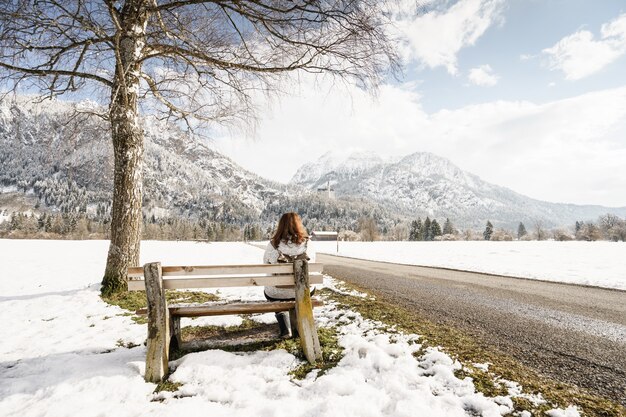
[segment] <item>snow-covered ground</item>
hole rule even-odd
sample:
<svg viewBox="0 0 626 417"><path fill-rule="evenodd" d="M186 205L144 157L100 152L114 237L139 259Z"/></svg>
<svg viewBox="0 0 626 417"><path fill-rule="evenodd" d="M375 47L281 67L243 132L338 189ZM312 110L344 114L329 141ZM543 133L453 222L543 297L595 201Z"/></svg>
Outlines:
<svg viewBox="0 0 626 417"><path fill-rule="evenodd" d="M340 242L338 254L342 256L405 264L440 267L497 274L509 276L579 284L626 290L626 242L590 242L572 241L568 242L538 241L495 242L487 241L444 241L442 242ZM321 253L337 254L335 242L312 242L311 246Z"/></svg>
<svg viewBox="0 0 626 417"><path fill-rule="evenodd" d="M100 241L44 241L0 240L0 263L3 267L0 282L0 321L3 325L3 336L0 340L0 416L83 416L290 416L499 416L512 412L511 395L519 395L519 385L510 382L509 396L488 398L476 392L470 378L459 380L453 372L462 365L437 349L430 349L416 358L413 354L420 348L418 335L386 334L379 324L341 310L331 302L316 311L316 320L320 326L337 325L345 355L337 366L318 378L314 372L302 381L293 381L288 371L299 365L298 359L284 350L265 352L235 353L213 350L189 354L172 364L176 368L169 380L183 384L177 393L152 394L156 386L143 381L146 326L134 323L121 309L106 304L98 296L100 275L104 266L108 243ZM158 260L165 264L204 264L259 263L262 253L259 248L239 243L148 242L143 243L142 262ZM262 298L261 288L220 291L221 298ZM268 321L272 315L260 315L255 320ZM337 286L335 279L327 278L327 286ZM570 407L567 416L578 416L578 412ZM122 347L130 343L139 345L133 348Z"/></svg>

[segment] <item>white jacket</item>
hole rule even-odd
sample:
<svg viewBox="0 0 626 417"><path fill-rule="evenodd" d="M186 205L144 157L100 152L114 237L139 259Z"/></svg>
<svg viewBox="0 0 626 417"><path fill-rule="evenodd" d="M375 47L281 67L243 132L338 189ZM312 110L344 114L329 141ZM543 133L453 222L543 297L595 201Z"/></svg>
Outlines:
<svg viewBox="0 0 626 417"><path fill-rule="evenodd" d="M267 246L263 258L263 262L267 264L276 264L279 256L279 251L286 255L295 256L307 252L311 262L315 262L315 254L309 246L307 251L307 241L302 242L304 243L298 244L290 242L281 242L278 247L278 250L272 246L271 241ZM269 297L279 299L295 299L295 286L282 286L278 287L272 286L265 287L265 292Z"/></svg>

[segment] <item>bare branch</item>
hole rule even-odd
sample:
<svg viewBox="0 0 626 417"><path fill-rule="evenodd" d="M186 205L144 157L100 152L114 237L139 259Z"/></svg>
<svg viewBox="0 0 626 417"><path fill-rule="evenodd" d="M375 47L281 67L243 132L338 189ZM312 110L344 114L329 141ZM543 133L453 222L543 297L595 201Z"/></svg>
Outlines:
<svg viewBox="0 0 626 417"><path fill-rule="evenodd" d="M57 70L53 69L45 70L14 66L0 61L0 67L13 71L40 77L48 77L52 75L76 77L97 81L108 86L112 86L112 82L107 79L94 74L84 73L78 71L66 70Z"/></svg>

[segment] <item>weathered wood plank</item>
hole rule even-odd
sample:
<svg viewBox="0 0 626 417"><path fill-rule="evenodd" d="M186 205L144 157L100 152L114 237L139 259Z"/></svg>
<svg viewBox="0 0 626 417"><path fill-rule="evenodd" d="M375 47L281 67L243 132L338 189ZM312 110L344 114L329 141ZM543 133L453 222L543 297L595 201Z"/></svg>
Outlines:
<svg viewBox="0 0 626 417"><path fill-rule="evenodd" d="M160 382L167 373L168 369L168 360L170 335L169 324L170 320L161 275L161 266L159 262L146 264L144 267L144 272L146 287L148 322L148 332L145 377L145 381L156 383Z"/></svg>
<svg viewBox="0 0 626 417"><path fill-rule="evenodd" d="M171 317L188 317L211 316L238 314L247 314L288 311L295 310L295 301L285 301L277 302L261 301L259 302L233 303L223 304L211 304L183 306L171 305L168 307ZM323 301L316 299L311 299L312 307L319 307L323 305ZM147 309L138 309L136 314L142 315L147 313Z"/></svg>
<svg viewBox="0 0 626 417"><path fill-rule="evenodd" d="M258 264L254 265L219 265L197 266L162 266L162 276L193 276L228 275L238 275L279 274L292 274L293 268L291 264ZM128 277L143 277L143 269L140 267L132 267L128 269ZM323 264L317 263L311 263L309 268L309 272L321 273L323 270Z"/></svg>
<svg viewBox="0 0 626 417"><path fill-rule="evenodd" d="M313 364L322 359L322 355L316 327L313 316L313 310L310 295L309 278L308 263L304 260L296 260L293 265L295 280L295 307L297 318L297 327L301 345L305 356L310 363Z"/></svg>
<svg viewBox="0 0 626 417"><path fill-rule="evenodd" d="M168 289L208 288L260 286L294 285L295 281L294 274L290 275L262 275L243 277L222 277L200 278L171 278L163 279L163 288ZM145 289L144 280L128 280L128 290L133 291L141 291ZM319 274L310 274L310 284L323 284L323 275Z"/></svg>

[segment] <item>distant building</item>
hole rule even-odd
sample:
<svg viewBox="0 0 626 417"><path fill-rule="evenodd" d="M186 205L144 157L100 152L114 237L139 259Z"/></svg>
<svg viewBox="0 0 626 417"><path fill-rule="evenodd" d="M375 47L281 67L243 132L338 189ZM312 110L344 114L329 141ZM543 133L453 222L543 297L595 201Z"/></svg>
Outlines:
<svg viewBox="0 0 626 417"><path fill-rule="evenodd" d="M311 240L314 241L334 241L338 240L338 233L333 231L313 231L311 234Z"/></svg>
<svg viewBox="0 0 626 417"><path fill-rule="evenodd" d="M329 199L334 199L335 197L335 192L334 188L331 187L330 182L329 180L326 185L327 186L322 186L317 188L317 192L326 194Z"/></svg>

